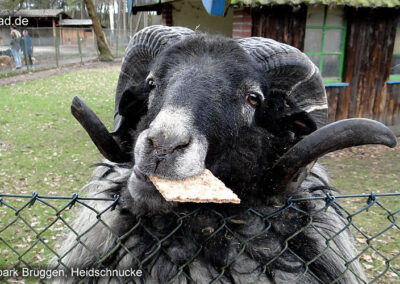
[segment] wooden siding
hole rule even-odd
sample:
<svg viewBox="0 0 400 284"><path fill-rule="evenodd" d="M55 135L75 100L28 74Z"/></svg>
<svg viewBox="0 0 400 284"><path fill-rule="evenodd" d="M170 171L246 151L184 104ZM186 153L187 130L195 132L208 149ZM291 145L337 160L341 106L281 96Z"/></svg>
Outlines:
<svg viewBox="0 0 400 284"><path fill-rule="evenodd" d="M379 111L377 117L373 118L377 120L388 125L400 124L400 84L387 84L385 83L379 95L381 102ZM344 100L350 86L345 87L327 87L326 91L328 99L328 118L329 122L333 122L339 120L347 118L348 117L343 117L343 108L346 107Z"/></svg>
<svg viewBox="0 0 400 284"><path fill-rule="evenodd" d="M71 28L62 27L60 30L61 39L61 43L67 45L72 44L70 45L75 45L77 44L78 34L79 32L79 37L82 38L82 43L85 47L88 44L93 43L94 39L94 33L92 28L91 27L85 28Z"/></svg>
<svg viewBox="0 0 400 284"><path fill-rule="evenodd" d="M346 89L344 97L336 114L336 119L342 119L354 117L363 117L376 119L385 123L387 113L386 109L390 103L388 88L385 83L389 77L394 43L395 31L399 13L394 9L361 9L347 8L346 15L348 22L348 30L346 44L346 54L344 76L344 81L351 84Z"/></svg>
<svg viewBox="0 0 400 284"><path fill-rule="evenodd" d="M383 122L389 125L400 124L400 84L389 84L391 85L386 85L385 92L386 104L384 110L384 115L385 119L381 122Z"/></svg>
<svg viewBox="0 0 400 284"><path fill-rule="evenodd" d="M400 123L400 84L387 84L390 72L393 49L397 23L400 19L400 14L397 9L381 8L358 8L346 7L345 14L348 28L347 32L344 67L343 82L348 83L348 87L327 87L329 110L328 118L330 122L353 117L362 117L375 119L389 125ZM275 5L252 8L252 35L266 37L295 46L304 51L304 44L307 10L305 5L297 6Z"/></svg>
<svg viewBox="0 0 400 284"><path fill-rule="evenodd" d="M307 6L303 5L296 6L284 5L276 5L274 6L264 6L252 9L252 17L253 21L252 30L252 35L257 36L271 38L276 40L296 47L303 51L304 49L305 28L307 13Z"/></svg>
<svg viewBox="0 0 400 284"><path fill-rule="evenodd" d="M328 99L328 121L331 122L335 122L333 121L339 120L340 110L341 112L341 106L343 105L343 101L345 94L346 89L350 87L326 87L326 91Z"/></svg>

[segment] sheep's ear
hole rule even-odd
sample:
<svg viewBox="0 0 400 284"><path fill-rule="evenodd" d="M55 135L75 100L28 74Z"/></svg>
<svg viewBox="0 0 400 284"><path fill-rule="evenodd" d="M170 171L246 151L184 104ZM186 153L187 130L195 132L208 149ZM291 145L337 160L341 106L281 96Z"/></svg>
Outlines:
<svg viewBox="0 0 400 284"><path fill-rule="evenodd" d="M299 110L292 111L285 113L277 119L277 124L280 130L293 132L297 137L305 136L315 131L317 128L316 124L308 114L307 112L297 109Z"/></svg>
<svg viewBox="0 0 400 284"><path fill-rule="evenodd" d="M256 124L265 128L275 135L284 135L290 132L294 133L296 137L302 137L311 133L317 129L317 126L315 122L309 114L303 110L285 101L270 100L264 102L256 111L255 118Z"/></svg>
<svg viewBox="0 0 400 284"><path fill-rule="evenodd" d="M143 115L144 116L146 114L148 109L147 104L149 92L150 91L146 90L144 80L143 83L127 87L120 95L118 105L117 112L114 118L114 126L115 130L112 133L115 139L120 145L122 150L127 153L132 151L131 135L131 131L136 129L137 125Z"/></svg>
<svg viewBox="0 0 400 284"><path fill-rule="evenodd" d="M118 108L118 113L123 116L130 120L135 125L130 125L131 128L135 128L137 123L141 116L143 116L147 111L147 99L149 94L145 87L145 82L137 85L131 86L129 88L125 89L121 97L120 102Z"/></svg>

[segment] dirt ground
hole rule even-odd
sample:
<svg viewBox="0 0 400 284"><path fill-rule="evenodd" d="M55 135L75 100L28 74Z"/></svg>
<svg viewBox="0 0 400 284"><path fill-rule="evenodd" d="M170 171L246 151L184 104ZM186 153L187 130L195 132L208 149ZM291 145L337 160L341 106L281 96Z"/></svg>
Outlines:
<svg viewBox="0 0 400 284"><path fill-rule="evenodd" d="M121 64L121 59L117 59L111 62L101 62L99 61L87 62L83 65L78 64L70 66L64 66L57 69L52 69L27 73L0 79L0 87L14 84L20 82L32 81L35 80L48 77L53 75L65 73L80 70L100 69L113 68L120 68Z"/></svg>
<svg viewBox="0 0 400 284"><path fill-rule="evenodd" d="M396 147L392 148L380 145L368 145L346 148L346 149L330 153L327 154L326 157L349 158L355 158L362 159L373 158L380 155L384 154L387 152L395 154L396 153L400 153L400 141L398 141L398 143Z"/></svg>

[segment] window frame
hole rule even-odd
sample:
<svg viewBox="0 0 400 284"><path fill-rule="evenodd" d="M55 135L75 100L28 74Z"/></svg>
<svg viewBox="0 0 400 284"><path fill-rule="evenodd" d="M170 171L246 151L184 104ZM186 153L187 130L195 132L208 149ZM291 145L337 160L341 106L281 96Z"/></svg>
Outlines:
<svg viewBox="0 0 400 284"><path fill-rule="evenodd" d="M390 74L389 77L389 82L392 81L400 81L400 74ZM393 50L392 62L390 63L392 68L393 56L396 55L400 55L400 52L396 52ZM398 31L400 31L400 26L397 26L396 31L395 37L396 36L397 36Z"/></svg>
<svg viewBox="0 0 400 284"><path fill-rule="evenodd" d="M307 25L307 22L305 28L307 33L307 29L322 30L321 45L321 50L318 52L303 52L309 56L319 56L320 60L319 65L319 69L322 77L323 67L323 60L325 55L340 55L339 64L339 72L337 77L323 77L323 83L338 83L343 82L343 74L345 54L346 45L347 27L347 21L346 17L343 17L343 26L330 26L326 25L328 13L328 6L324 4L324 13L323 22L322 26L315 26ZM342 37L342 41L341 50L338 52L326 52L325 48L326 30L343 30Z"/></svg>

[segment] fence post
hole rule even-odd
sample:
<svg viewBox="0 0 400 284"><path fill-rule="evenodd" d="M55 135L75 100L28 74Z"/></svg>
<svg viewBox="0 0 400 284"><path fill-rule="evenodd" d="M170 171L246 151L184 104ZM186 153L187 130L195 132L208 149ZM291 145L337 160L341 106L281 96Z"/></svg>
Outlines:
<svg viewBox="0 0 400 284"><path fill-rule="evenodd" d="M27 43L26 36L23 37L24 43L24 54L25 64L27 68L28 71L30 71L30 64L28 60L29 54L28 56L28 52Z"/></svg>
<svg viewBox="0 0 400 284"><path fill-rule="evenodd" d="M119 40L119 36L120 30L118 29L115 35L116 35L116 53L115 57L118 57Z"/></svg>
<svg viewBox="0 0 400 284"><path fill-rule="evenodd" d="M56 28L55 36L54 40L55 54L56 63L56 67L59 68L59 46L60 42L59 33L59 28Z"/></svg>
<svg viewBox="0 0 400 284"><path fill-rule="evenodd" d="M80 57L81 65L83 65L82 52L81 39L79 35L79 30L77 30L77 37L78 49Z"/></svg>
<svg viewBox="0 0 400 284"><path fill-rule="evenodd" d="M96 34L94 32L94 44L97 55L98 57L100 53L98 47Z"/></svg>

